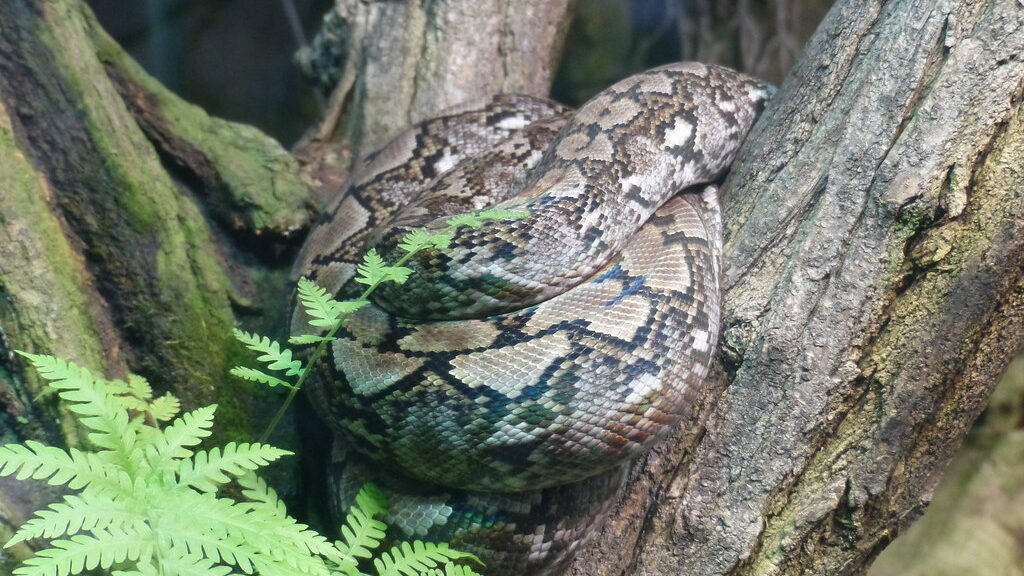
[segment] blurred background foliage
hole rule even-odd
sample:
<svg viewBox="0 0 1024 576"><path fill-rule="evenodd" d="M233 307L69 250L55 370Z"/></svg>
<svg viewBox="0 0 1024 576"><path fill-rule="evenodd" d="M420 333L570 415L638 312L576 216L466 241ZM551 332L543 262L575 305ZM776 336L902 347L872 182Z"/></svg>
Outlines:
<svg viewBox="0 0 1024 576"><path fill-rule="evenodd" d="M88 0L106 28L147 70L176 92L216 116L252 124L290 146L317 120L323 97L302 75L293 56L303 43L311 40L333 0ZM697 60L734 66L778 84L798 57L803 45L829 8L833 0L578 0L576 16L568 33L564 57L552 91L553 98L576 106L604 87L628 74L670 61ZM870 572L872 576L961 575L1024 576L1024 358L1014 362L943 480L927 513L884 552Z"/></svg>

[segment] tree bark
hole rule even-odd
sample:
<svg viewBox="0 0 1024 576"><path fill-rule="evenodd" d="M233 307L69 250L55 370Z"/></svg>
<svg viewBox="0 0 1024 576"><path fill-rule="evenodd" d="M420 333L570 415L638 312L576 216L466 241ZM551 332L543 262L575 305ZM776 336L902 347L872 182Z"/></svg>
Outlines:
<svg viewBox="0 0 1024 576"><path fill-rule="evenodd" d="M580 556L571 574L857 574L925 507L941 474L1022 338L1024 298L1024 113L1021 108L1024 73L1024 7L1013 1L847 1L835 5L750 137L726 185L724 211L727 234L722 368L703 395L708 420L688 425L636 467L629 490L602 536Z"/></svg>
<svg viewBox="0 0 1024 576"><path fill-rule="evenodd" d="M57 354L109 376L123 376L128 369L148 377L158 391L172 391L188 408L218 402L218 438L243 439L256 438L279 398L227 376L226 369L243 358L230 330L241 321L264 331L284 323L282 306L288 259L274 255L295 243L311 212L307 207L309 189L300 178L297 161L271 139L248 127L209 118L203 111L176 98L138 68L98 27L87 7L76 0L13 0L3 3L0 31L0 409L0 432L5 443L35 438L57 445L81 445L82 437L52 396L37 398L43 385L12 350ZM6 479L0 486L0 539L5 540L45 498L36 485L26 488ZM29 552L24 544L5 557L0 572L10 573L11 563Z"/></svg>
<svg viewBox="0 0 1024 576"><path fill-rule="evenodd" d="M1024 357L1018 357L1010 366L992 396L982 416L972 429L944 475L926 512L881 553L870 569L869 576L960 576L966 574L1024 576L1024 541L1019 536L1024 528L1024 392Z"/></svg>
<svg viewBox="0 0 1024 576"><path fill-rule="evenodd" d="M342 186L350 163L362 154L375 150L407 126L435 115L452 106L504 93L548 96L574 0L484 0L469 2L453 0L391 2L387 1L339 0L310 49L299 56L308 74L332 91L325 118L300 143L296 152L312 179L320 183L318 200L323 203Z"/></svg>

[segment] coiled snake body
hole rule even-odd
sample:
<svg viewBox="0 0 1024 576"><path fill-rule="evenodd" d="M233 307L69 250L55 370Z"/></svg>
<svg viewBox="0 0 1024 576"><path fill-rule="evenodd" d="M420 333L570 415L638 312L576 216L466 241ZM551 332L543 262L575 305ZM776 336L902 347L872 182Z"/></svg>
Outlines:
<svg viewBox="0 0 1024 576"><path fill-rule="evenodd" d="M718 334L719 222L715 192L677 194L685 188L713 181L728 167L769 91L767 85L731 70L702 64L673 64L629 77L597 95L575 113L549 101L526 97L500 97L482 106L467 106L412 128L357 165L351 185L308 239L296 269L343 299L351 296L356 263L371 245L388 254L409 227L439 228L447 216L494 206L529 211L530 217L457 230L450 249L421 251L409 264L415 271L407 285L378 290L374 304L354 313L311 381L314 404L366 464L350 463L340 482L343 491L369 474L391 492L391 524L413 537L443 538L483 556L491 574L555 574L583 539L594 530L621 482L623 465L665 436L689 409L692 397L709 370ZM313 332L298 311L293 316L293 332Z"/></svg>

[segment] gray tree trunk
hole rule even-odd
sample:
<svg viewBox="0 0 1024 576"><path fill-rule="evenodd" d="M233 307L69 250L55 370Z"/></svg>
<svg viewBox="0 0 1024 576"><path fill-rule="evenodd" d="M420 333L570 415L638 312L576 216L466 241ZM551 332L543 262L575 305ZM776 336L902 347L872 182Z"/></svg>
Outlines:
<svg viewBox="0 0 1024 576"><path fill-rule="evenodd" d="M377 149L408 125L433 116L454 105L506 93L548 96L575 0L492 0L384 1L338 0L312 48L302 59L309 74L333 90L324 120L308 133L295 152L326 197L343 185L349 164L361 154Z"/></svg>
<svg viewBox="0 0 1024 576"><path fill-rule="evenodd" d="M636 466L629 491L602 536L581 555L571 574L857 574L927 503L937 481L1024 335L1024 109L1024 5L1012 0L846 0L834 6L749 139L725 187L726 290L721 370L703 394L704 414Z"/></svg>

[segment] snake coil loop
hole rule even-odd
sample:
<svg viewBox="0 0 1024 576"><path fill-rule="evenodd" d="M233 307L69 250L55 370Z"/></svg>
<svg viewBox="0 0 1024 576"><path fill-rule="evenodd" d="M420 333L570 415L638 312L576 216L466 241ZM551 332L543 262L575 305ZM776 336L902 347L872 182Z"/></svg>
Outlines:
<svg viewBox="0 0 1024 576"><path fill-rule="evenodd" d="M416 537L436 535L462 539L506 574L546 573L564 562L606 511L610 494L621 482L623 464L646 451L686 415L712 361L719 327L720 226L715 192L679 194L681 190L712 182L726 171L771 89L762 82L718 66L685 63L665 66L626 78L595 97L574 113L548 101L526 97L500 97L485 105L469 106L415 126L358 164L352 183L307 241L296 270L343 298L351 295L356 264L370 242L386 253L410 227L435 227L448 216L495 205L529 211L529 218L458 231L448 251L425 250L409 263L415 272L407 285L384 288L346 323L311 382L314 404L350 446L380 467L405 511L391 517ZM293 316L293 332L309 331L298 311ZM464 510L485 509L477 518Z"/></svg>

